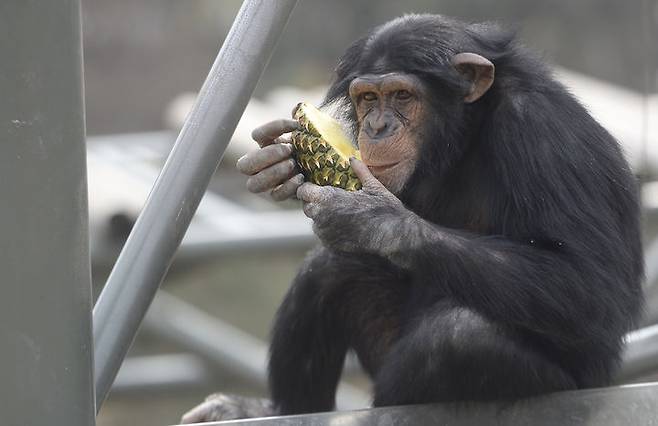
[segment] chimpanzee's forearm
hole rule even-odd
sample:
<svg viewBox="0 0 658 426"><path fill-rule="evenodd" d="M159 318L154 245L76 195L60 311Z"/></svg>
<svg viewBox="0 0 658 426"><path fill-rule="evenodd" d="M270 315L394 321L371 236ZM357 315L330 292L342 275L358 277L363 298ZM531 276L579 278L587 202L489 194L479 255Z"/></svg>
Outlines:
<svg viewBox="0 0 658 426"><path fill-rule="evenodd" d="M582 338L595 339L600 335L609 336L612 329L620 335L627 331L629 324L626 305L637 299L635 295L624 293L618 284L623 278L611 265L615 262L597 263L569 251L568 243L562 243L554 249L538 247L499 236L485 236L453 230L429 223L413 213L395 217L391 216L379 223L376 232L371 232L364 246L406 269L414 276L414 281L429 286L438 286L443 293L501 323L545 335L550 339L558 339L567 344L576 344Z"/></svg>

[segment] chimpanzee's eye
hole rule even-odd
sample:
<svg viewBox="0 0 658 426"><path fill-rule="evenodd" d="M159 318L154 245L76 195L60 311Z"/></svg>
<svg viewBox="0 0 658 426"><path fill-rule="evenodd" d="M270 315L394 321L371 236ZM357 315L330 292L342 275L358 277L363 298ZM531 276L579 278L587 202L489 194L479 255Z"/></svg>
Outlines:
<svg viewBox="0 0 658 426"><path fill-rule="evenodd" d="M367 92L362 95L362 99L366 101L375 101L377 98L376 94L373 92Z"/></svg>
<svg viewBox="0 0 658 426"><path fill-rule="evenodd" d="M405 90L400 90L396 92L396 98L399 100L409 100L412 96L412 95L409 91Z"/></svg>

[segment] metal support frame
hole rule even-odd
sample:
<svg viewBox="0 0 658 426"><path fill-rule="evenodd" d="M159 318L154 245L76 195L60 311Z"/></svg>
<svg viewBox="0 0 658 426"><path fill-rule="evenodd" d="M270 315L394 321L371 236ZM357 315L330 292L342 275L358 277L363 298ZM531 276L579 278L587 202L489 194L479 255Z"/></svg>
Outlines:
<svg viewBox="0 0 658 426"><path fill-rule="evenodd" d="M151 302L166 272L214 172L219 163L231 136L261 74L265 67L295 5L297 0L245 0L173 148L101 294L94 310L95 365L97 409L105 399L122 361Z"/></svg>
<svg viewBox="0 0 658 426"><path fill-rule="evenodd" d="M127 393L138 395L151 395L156 392L161 392L169 394L183 390L197 389L210 386L216 373L209 365L196 355L189 353L179 353L177 354L163 354L127 357L120 369L112 386L112 392Z"/></svg>
<svg viewBox="0 0 658 426"><path fill-rule="evenodd" d="M0 3L0 123L0 268L2 272L0 306L0 422L4 425L54 425L89 426L95 423L92 369L91 286L88 235L88 226L80 0L45 1L5 0Z"/></svg>
<svg viewBox="0 0 658 426"><path fill-rule="evenodd" d="M563 392L532 398L501 403L475 403L433 404L378 408L365 410L239 420L203 424L207 426L231 425L236 426L299 426L303 425L324 426L347 425L445 425L460 426L487 425L580 426L607 426L656 425L656 414L658 410L658 384L644 384L631 386Z"/></svg>
<svg viewBox="0 0 658 426"><path fill-rule="evenodd" d="M616 382L621 383L639 379L646 376L654 374L658 371L658 325L654 325L639 329L627 334L626 339L627 344L623 356L622 368L615 378Z"/></svg>

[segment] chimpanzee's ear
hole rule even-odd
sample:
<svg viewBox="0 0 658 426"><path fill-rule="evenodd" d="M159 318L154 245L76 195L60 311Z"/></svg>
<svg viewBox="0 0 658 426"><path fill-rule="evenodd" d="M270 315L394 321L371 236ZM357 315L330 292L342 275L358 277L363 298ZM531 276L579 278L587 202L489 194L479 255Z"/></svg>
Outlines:
<svg viewBox="0 0 658 426"><path fill-rule="evenodd" d="M474 102L486 93L493 83L495 68L492 62L480 55L472 53L458 53L451 58L451 63L456 70L472 83L469 93L464 97L464 102L469 103Z"/></svg>

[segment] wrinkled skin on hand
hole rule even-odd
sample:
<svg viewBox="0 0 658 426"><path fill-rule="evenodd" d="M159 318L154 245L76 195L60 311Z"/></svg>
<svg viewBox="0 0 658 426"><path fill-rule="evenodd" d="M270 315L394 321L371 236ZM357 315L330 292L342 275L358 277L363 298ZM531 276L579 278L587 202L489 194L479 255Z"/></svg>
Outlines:
<svg viewBox="0 0 658 426"><path fill-rule="evenodd" d="M292 157L293 150L288 133L299 128L297 121L288 119L280 119L268 123L255 129L252 133L252 138L261 146L259 150L249 153L239 159L236 166L239 171L249 176L247 183L247 189L253 193L259 193L269 191L274 200L281 201L293 197L304 179L295 161Z"/></svg>
<svg viewBox="0 0 658 426"><path fill-rule="evenodd" d="M220 393L216 393L208 396L205 401L183 415L181 420L181 424L186 424L217 421L232 420L246 418L263 417L276 415L275 411L270 400L257 398L248 398L235 395L231 395Z"/></svg>
<svg viewBox="0 0 658 426"><path fill-rule="evenodd" d="M300 186L297 192L297 197L304 202L304 213L313 220L315 232L326 248L346 252L363 251L384 256L394 261L395 255L402 247L402 243L409 226L417 220L416 215L407 209L400 200L372 175L367 166L353 157L350 161L353 169L363 184L363 190L349 192L332 186L320 186L307 182Z"/></svg>
<svg viewBox="0 0 658 426"><path fill-rule="evenodd" d="M413 230L410 226L419 218L404 207L401 201L378 180L373 175L364 163L356 159L351 159L352 167L364 186L362 190L350 192L331 186L319 186L308 182L304 183L304 178L292 156L293 150L288 133L298 128L299 124L294 120L280 119L268 123L255 129L252 134L253 139L261 146L259 150L249 153L238 160L237 169L248 176L247 189L254 193L269 191L274 200L281 201L295 196L304 202L304 213L314 221L314 231L326 247L333 250L348 252L363 251L378 254L393 260L395 252L400 251L404 236Z"/></svg>

